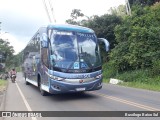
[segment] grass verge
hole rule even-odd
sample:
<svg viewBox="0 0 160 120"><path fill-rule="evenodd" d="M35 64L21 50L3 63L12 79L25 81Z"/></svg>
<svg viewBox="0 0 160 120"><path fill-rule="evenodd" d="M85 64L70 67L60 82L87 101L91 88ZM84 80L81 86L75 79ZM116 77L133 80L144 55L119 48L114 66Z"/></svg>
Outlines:
<svg viewBox="0 0 160 120"><path fill-rule="evenodd" d="M102 81L108 83L110 78L115 78L123 81L124 82L119 85L121 85L130 87L146 89L149 90L160 91L160 76L159 74L155 75L152 74L152 70L151 69L141 70L128 71L123 73L119 73L115 72L112 68L108 69L107 68L103 69L104 80ZM106 67L110 68L107 66L106 66Z"/></svg>
<svg viewBox="0 0 160 120"><path fill-rule="evenodd" d="M6 88L7 84L7 80L4 80L0 79L0 91L4 91Z"/></svg>

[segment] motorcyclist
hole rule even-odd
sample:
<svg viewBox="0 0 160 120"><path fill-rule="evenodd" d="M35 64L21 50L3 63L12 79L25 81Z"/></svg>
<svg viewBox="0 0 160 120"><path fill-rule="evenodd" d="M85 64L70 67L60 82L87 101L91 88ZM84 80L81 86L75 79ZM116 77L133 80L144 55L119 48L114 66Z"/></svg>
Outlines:
<svg viewBox="0 0 160 120"><path fill-rule="evenodd" d="M12 75L15 75L15 79L16 77L16 73L17 73L15 69L13 68L10 72L10 77L12 80Z"/></svg>

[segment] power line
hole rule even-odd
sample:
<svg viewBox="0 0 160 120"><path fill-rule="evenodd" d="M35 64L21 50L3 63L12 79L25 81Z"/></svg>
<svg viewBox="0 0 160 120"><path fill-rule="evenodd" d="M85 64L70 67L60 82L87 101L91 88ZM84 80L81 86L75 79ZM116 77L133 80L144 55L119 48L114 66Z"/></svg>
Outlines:
<svg viewBox="0 0 160 120"><path fill-rule="evenodd" d="M53 6L51 0L43 0L43 5L44 3L45 10L47 14L49 21L52 22L56 23L56 20L54 14Z"/></svg>
<svg viewBox="0 0 160 120"><path fill-rule="evenodd" d="M52 22L51 18L50 17L49 13L45 0L43 0L44 7L47 14L47 16L50 22Z"/></svg>
<svg viewBox="0 0 160 120"><path fill-rule="evenodd" d="M51 13L54 23L56 23L56 19L55 18L53 6L51 0L48 0L49 2L50 7L51 11Z"/></svg>

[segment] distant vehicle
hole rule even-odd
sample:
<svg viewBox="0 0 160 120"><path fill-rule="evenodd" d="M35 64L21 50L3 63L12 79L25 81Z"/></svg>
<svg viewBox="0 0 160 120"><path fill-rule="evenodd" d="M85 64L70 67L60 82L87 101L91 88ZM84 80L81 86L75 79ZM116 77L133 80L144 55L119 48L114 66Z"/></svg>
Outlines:
<svg viewBox="0 0 160 120"><path fill-rule="evenodd" d="M24 59L23 68L26 85L31 84L38 86L42 95L46 95L48 93L54 94L65 93L75 92L90 91L97 90L102 88L102 71L101 58L99 48L99 42L101 41L105 43L106 50L110 49L109 48L109 44L107 40L103 38L97 38L93 30L88 28L79 26L71 25L59 25L57 24L53 25L49 25L45 27L40 28L32 38L24 50Z"/></svg>

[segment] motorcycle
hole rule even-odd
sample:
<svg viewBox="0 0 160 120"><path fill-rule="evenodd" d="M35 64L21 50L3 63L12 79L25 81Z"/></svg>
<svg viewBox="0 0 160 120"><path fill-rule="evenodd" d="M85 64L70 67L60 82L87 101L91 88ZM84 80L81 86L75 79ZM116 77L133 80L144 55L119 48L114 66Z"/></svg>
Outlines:
<svg viewBox="0 0 160 120"><path fill-rule="evenodd" d="M11 75L11 79L12 83L15 83L16 79L15 81L16 77L16 75L12 74L14 75Z"/></svg>

